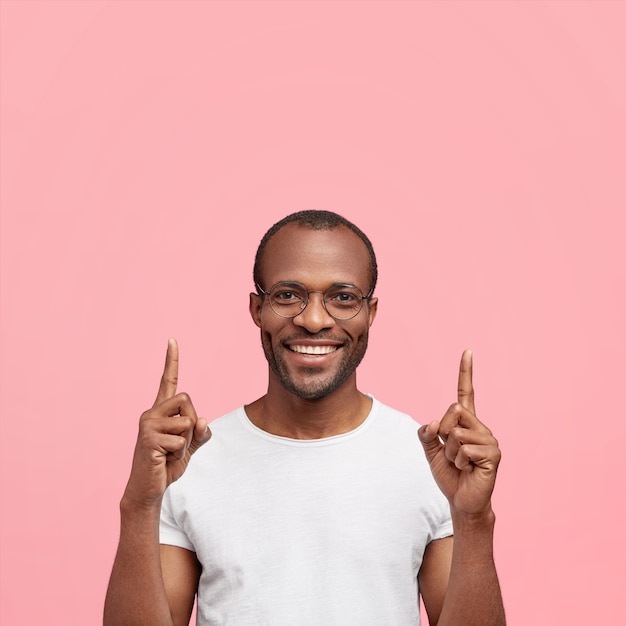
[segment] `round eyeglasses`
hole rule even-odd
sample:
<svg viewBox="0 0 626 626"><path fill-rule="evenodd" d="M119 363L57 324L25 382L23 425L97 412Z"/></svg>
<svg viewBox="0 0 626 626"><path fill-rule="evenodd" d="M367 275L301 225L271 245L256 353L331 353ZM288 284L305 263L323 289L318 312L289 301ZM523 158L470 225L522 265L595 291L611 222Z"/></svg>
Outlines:
<svg viewBox="0 0 626 626"><path fill-rule="evenodd" d="M362 292L357 286L350 284L334 284L325 291L308 290L305 286L297 282L279 282L266 291L257 284L258 291L268 298L270 306L277 315L284 318L293 318L303 312L309 301L309 293L321 293L323 306L332 317L338 320L348 320L353 318L360 312L364 300L371 298L372 292L364 296Z"/></svg>

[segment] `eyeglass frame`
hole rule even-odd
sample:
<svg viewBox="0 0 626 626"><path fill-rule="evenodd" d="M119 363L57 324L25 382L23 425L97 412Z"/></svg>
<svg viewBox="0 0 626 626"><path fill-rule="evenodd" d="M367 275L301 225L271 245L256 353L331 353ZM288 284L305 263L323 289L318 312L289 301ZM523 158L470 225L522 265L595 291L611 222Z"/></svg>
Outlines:
<svg viewBox="0 0 626 626"><path fill-rule="evenodd" d="M374 289L372 287L366 295L361 295L361 299L359 309L351 317L345 318L339 318L329 311L326 304L325 294L330 290L336 287L348 287L356 289L362 294L364 294L359 287L350 283L335 283L327 288L325 291L315 290L308 290L305 285L296 281L279 281L273 285L267 292L257 283L254 284L261 295L269 297L274 288L280 285L290 285L302 287L307 295L299 312L294 315L284 315L276 311L269 300L270 309L278 316L284 319L293 319L303 313L310 301L309 294L314 293L318 293L322 294L322 304L326 312L334 319L338 321L348 321L355 318L361 311L363 307L363 301L372 299Z"/></svg>

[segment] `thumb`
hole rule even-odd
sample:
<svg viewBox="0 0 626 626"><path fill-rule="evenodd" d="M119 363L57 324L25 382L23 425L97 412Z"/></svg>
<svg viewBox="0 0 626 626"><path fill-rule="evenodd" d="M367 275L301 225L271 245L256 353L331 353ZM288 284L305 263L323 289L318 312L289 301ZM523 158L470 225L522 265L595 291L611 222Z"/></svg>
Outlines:
<svg viewBox="0 0 626 626"><path fill-rule="evenodd" d="M424 449L427 460L430 462L443 446L439 438L439 421L436 420L421 427L418 430L418 436Z"/></svg>
<svg viewBox="0 0 626 626"><path fill-rule="evenodd" d="M205 418L199 418L196 423L193 434L193 438L189 447L189 450L191 454L195 453L199 448L211 439L212 433Z"/></svg>

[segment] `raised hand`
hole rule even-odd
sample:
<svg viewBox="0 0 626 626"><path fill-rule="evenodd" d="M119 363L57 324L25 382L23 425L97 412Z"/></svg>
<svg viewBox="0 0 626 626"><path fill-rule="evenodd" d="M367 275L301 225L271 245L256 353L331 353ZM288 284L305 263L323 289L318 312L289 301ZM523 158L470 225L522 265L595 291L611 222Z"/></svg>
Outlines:
<svg viewBox="0 0 626 626"><path fill-rule="evenodd" d="M211 438L211 432L205 419L198 418L190 397L185 393L176 394L178 375L178 347L175 339L169 339L164 369L157 396L152 408L142 414L139 425L139 432L135 449L131 474L126 490L125 498L135 503L150 506L158 504L166 488L183 474L193 453Z"/></svg>
<svg viewBox="0 0 626 626"><path fill-rule="evenodd" d="M463 354L460 365L458 384L458 401L450 406L442 419L421 427L418 432L423 447L434 477L439 487L448 499L452 508L457 512L472 515L480 515L491 510L491 495L494 487L497 469L501 456L497 441L487 427L479 421L475 414L474 395L472 380L472 353L467 349Z"/></svg>

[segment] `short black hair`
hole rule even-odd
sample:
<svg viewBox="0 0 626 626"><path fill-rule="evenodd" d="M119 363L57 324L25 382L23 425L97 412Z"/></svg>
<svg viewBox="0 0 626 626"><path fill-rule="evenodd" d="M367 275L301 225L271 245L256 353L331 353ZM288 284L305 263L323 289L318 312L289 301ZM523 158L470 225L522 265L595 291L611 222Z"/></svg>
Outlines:
<svg viewBox="0 0 626 626"><path fill-rule="evenodd" d="M253 272L253 279L258 293L261 283L261 266L265 249L268 243L275 234L286 226L293 223L314 230L331 230L343 226L355 233L364 242L370 257L370 275L369 296L373 293L378 277L378 271L375 253L371 241L356 225L340 215L331 211L313 210L305 210L288 215L272 226L263 236L256 253ZM269 287L264 284L264 288Z"/></svg>

